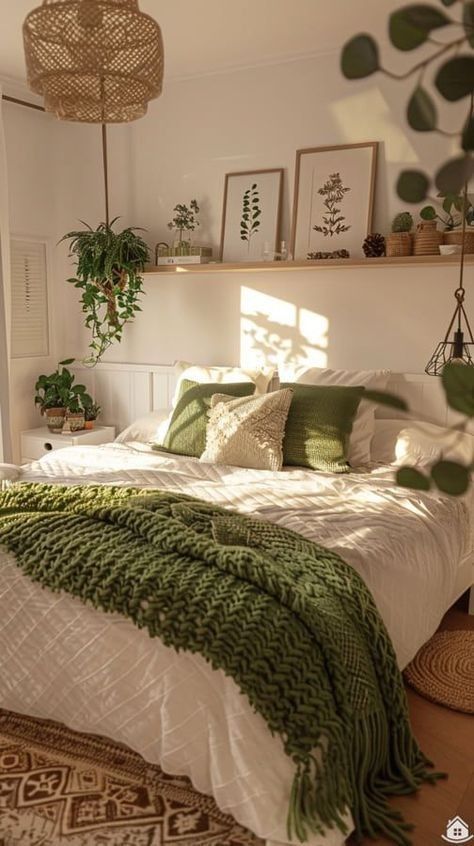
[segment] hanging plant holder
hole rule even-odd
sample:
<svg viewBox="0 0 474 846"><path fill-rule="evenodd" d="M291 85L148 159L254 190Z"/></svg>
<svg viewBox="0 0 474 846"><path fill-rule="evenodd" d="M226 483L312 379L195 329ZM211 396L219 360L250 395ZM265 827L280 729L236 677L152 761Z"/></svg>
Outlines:
<svg viewBox="0 0 474 846"><path fill-rule="evenodd" d="M30 88L44 97L45 109L63 120L93 123L121 123L136 120L146 114L149 100L159 96L162 89L164 61L161 31L158 22L138 9L138 0L43 0L43 4L29 13L24 23L23 32L28 81Z"/></svg>
<svg viewBox="0 0 474 846"><path fill-rule="evenodd" d="M474 339L464 306L465 289L461 287L454 292L457 303L453 316L447 330L444 340L440 341L425 369L427 375L441 376L445 366L449 363L474 366ZM452 340L449 340L452 329L456 325Z"/></svg>

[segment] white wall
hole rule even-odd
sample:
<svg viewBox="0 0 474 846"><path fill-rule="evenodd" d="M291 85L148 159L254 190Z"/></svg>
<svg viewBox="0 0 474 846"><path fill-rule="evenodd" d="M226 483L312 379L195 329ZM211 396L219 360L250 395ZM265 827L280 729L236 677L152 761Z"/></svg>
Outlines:
<svg viewBox="0 0 474 846"><path fill-rule="evenodd" d="M340 75L338 54L334 52L303 60L166 83L164 95L150 105L148 116L132 125L109 129L111 212L122 215L122 223L147 227L150 246L171 236L166 226L175 204L196 197L202 209L199 239L218 248L225 172L270 167L285 167L282 238L289 238L292 203L295 153L298 148L372 140L381 141L376 197L375 228L386 232L391 218L402 206L393 188L400 168L421 165L430 171L449 154L452 140L408 131L403 117L409 86L405 89L381 76L351 84ZM286 344L288 359L326 361L330 366L357 367L383 366L420 373L435 343L443 332L453 304L452 291L455 281L454 268L326 269L304 272L146 276L143 314L125 331L124 341L107 352L106 360L163 363L182 358L227 364L272 354L278 339ZM59 237L83 219L95 225L104 217L99 128L58 122L48 116L7 105L5 119L9 159L13 231L50 236L54 255L54 353L50 362L39 360L14 363L14 426L18 430L39 421L31 403L32 386L39 371L65 356L84 356L88 342L76 292L65 280L71 273L65 245L54 247ZM467 268L468 297L472 292L473 266ZM258 340L252 351L249 339L256 333Z"/></svg>
<svg viewBox="0 0 474 846"><path fill-rule="evenodd" d="M48 115L6 102L3 106L9 182L10 230L12 235L45 239L48 245L51 277L49 281L49 309L51 325L50 356L13 359L11 363L11 407L15 458L19 457L19 434L21 430L42 424L33 402L35 382L39 374L54 370L59 359L74 355L80 345L78 340L82 325L82 315L77 306L77 296L70 297L65 280L72 274L66 245L58 246L57 242L65 232L81 226L80 217L95 226L104 216L103 201L100 128L61 123ZM120 175L111 182L111 209L118 207L128 209L129 201L126 196L130 186L129 180L122 175L129 173L129 127L111 128L111 167L114 174Z"/></svg>
<svg viewBox="0 0 474 846"><path fill-rule="evenodd" d="M162 98L151 104L147 118L132 125L133 200L132 220L149 228L149 243L171 239L166 225L175 204L196 197L202 209L198 238L218 250L225 172L256 168L285 167L282 238L289 238L293 193L295 152L299 148L373 140L381 141L376 195L375 228L386 233L393 215L403 208L394 188L400 168L421 166L431 172L450 153L451 139L409 131L403 115L411 82L406 88L379 75L358 83L346 82L339 70L339 54L333 52L308 59L169 83ZM235 363L251 354L245 328L256 334L244 313L246 308L263 310L257 335L266 339L267 356L272 356L272 343L284 340L290 358L317 360L338 367L387 367L421 373L437 339L444 333L453 303L452 290L457 278L454 268L425 267L368 269L354 269L264 273L155 276L147 277L143 314L125 332L123 344L112 349L106 357L115 361L169 362L176 358ZM257 306L241 305L243 287L262 293ZM329 320L327 347L318 352L318 333ZM306 321L309 340L291 322ZM467 288L472 288L473 266L466 273ZM261 356L265 343L260 342L252 356Z"/></svg>

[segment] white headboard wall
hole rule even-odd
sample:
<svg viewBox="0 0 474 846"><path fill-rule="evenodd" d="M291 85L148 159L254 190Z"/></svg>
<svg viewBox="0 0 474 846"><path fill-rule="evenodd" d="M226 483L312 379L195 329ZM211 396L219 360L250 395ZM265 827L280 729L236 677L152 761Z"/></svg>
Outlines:
<svg viewBox="0 0 474 846"><path fill-rule="evenodd" d="M102 422L115 425L119 432L138 417L150 411L170 408L177 380L174 365L156 365L116 363L102 363L93 368L77 366L74 369L81 381L85 382L89 391L102 407ZM440 379L424 375L414 374L392 374L388 386L388 390L406 400L410 409L409 418L428 421L442 425L452 425L458 421L459 415L454 414L447 406ZM392 408L379 406L375 416L380 418L397 419L406 416Z"/></svg>

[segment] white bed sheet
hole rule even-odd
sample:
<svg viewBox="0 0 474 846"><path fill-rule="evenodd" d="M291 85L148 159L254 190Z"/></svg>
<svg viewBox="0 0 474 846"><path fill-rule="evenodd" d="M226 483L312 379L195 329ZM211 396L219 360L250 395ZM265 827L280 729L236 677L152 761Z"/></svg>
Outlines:
<svg viewBox="0 0 474 846"><path fill-rule="evenodd" d="M269 843L286 843L286 813L294 766L285 755L280 740L271 736L262 718L254 712L231 678L211 669L200 656L174 652L118 615L105 615L67 595L58 596L27 580L8 553L0 553L0 702L3 708L58 720L78 730L100 733L121 741L170 772L189 775L197 789L214 796L219 806ZM472 501L411 492L394 487L392 467L362 474L334 475L294 469L279 473L208 465L196 460L158 455L141 446L112 444L101 447L72 448L52 453L22 471L23 481L126 484L179 491L276 522L334 549L361 574L371 590L391 636L401 668L406 665L434 631L459 590L458 569L470 546ZM330 831L325 838L311 837L310 846L340 846L344 839L339 831Z"/></svg>

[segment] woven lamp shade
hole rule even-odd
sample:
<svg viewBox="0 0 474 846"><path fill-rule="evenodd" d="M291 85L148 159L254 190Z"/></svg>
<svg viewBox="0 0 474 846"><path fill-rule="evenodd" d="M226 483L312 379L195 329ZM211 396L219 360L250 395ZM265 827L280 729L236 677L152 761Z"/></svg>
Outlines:
<svg viewBox="0 0 474 846"><path fill-rule="evenodd" d="M23 31L28 81L32 90L44 96L45 108L61 119L91 123L120 123L132 121L146 114L148 102L161 94L163 79L163 44L160 26L149 16L139 11L138 0L43 0L42 5L31 11L24 22Z"/></svg>

